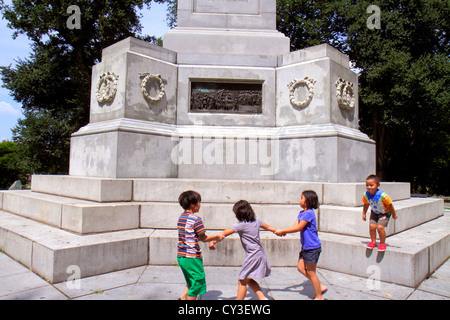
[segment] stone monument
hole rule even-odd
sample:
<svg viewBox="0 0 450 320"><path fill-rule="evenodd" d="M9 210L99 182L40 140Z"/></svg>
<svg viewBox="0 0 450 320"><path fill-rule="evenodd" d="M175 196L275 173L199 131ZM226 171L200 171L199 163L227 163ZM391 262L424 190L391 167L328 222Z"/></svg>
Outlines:
<svg viewBox="0 0 450 320"><path fill-rule="evenodd" d="M290 53L290 40L276 30L276 1L183 0L178 2L178 26L164 35L163 48L130 38L104 49L102 62L93 67L90 124L73 135L71 147L70 175L113 178L199 178L284 180L334 182L357 182L375 170L375 143L358 130L358 76L350 70L348 57L326 44Z"/></svg>
<svg viewBox="0 0 450 320"><path fill-rule="evenodd" d="M362 276L371 276L367 270L374 265L381 267L380 280L414 287L449 257L449 220L443 213L443 200L410 198L410 183L382 183L382 188L392 197L399 219L391 222L387 230L389 247L386 257L367 253L368 227L361 219L361 200L365 187L364 178L375 171L375 143L358 130L358 77L349 67L349 57L325 44L290 53L290 40L276 30L276 0L178 0L178 26L165 35L163 48L132 38L125 39L103 50L102 61L93 67L91 96L90 123L71 136L70 176L35 175L32 179L32 190L0 192L0 249L53 283L149 264L171 265L176 262L177 220L181 210L177 200L180 193L191 188L202 195L201 215L207 229L226 229L234 223L233 204L242 198L251 202L258 217L277 228L291 225L299 211L298 201L302 190L312 189L317 192L321 205L317 215L322 251L319 267ZM298 234L280 239L268 232L262 232L261 239L272 266L296 266L299 248ZM239 238L234 235L220 244L215 252L204 251L204 265L240 265L244 257Z"/></svg>

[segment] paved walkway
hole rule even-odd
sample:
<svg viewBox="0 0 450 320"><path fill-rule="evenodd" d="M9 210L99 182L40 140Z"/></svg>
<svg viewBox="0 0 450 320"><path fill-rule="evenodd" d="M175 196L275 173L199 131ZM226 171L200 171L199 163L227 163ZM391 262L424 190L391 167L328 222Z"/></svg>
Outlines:
<svg viewBox="0 0 450 320"><path fill-rule="evenodd" d="M78 300L176 300L183 290L185 283L180 269L176 266L144 266L86 278L80 280L52 285L3 253L0 253L0 300L65 300L69 299ZM344 274L323 269L318 269L319 278L330 290L323 296L329 300L450 300L450 260L447 260L441 267L415 289L407 287ZM310 300L315 296L311 283L307 280L293 267L273 267L271 276L259 282L266 295L276 300ZM208 292L199 298L203 300L234 300L236 296L239 267L205 267L208 287ZM247 294L247 299L257 299L252 292Z"/></svg>

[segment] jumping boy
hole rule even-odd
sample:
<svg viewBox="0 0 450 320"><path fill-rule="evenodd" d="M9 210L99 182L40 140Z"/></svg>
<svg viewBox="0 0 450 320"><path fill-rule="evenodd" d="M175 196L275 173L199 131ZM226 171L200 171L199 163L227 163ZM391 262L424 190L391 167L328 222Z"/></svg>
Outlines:
<svg viewBox="0 0 450 320"><path fill-rule="evenodd" d="M379 189L380 183L379 177L375 175L369 175L366 179L366 188L367 190L364 194L362 200L364 204L362 218L366 222L366 213L370 205L371 208L369 228L371 241L367 246L368 249L373 249L376 245L376 234L378 230L380 244L377 251L386 251L386 246L385 242L386 238L386 232L385 228L387 227L391 214L394 219L398 217L396 213L390 197L386 193Z"/></svg>
<svg viewBox="0 0 450 320"><path fill-rule="evenodd" d="M201 197L199 193L190 190L181 193L178 199L181 206L185 211L180 216L177 224L178 234L177 259L179 266L180 266L186 281L186 286L179 300L196 300L197 296L206 293L206 285L205 274L203 266L202 253L201 249L198 243L199 240L203 242L216 241L220 241L225 237L220 233L213 236L207 236L201 217L196 214L200 208Z"/></svg>

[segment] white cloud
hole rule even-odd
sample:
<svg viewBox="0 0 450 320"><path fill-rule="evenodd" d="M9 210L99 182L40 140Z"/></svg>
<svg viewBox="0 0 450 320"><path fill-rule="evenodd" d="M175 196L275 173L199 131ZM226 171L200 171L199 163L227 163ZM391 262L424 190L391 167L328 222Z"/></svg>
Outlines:
<svg viewBox="0 0 450 320"><path fill-rule="evenodd" d="M10 115L17 116L21 116L22 114L21 110L19 109L14 108L12 105L6 102L2 101L0 101L0 114Z"/></svg>

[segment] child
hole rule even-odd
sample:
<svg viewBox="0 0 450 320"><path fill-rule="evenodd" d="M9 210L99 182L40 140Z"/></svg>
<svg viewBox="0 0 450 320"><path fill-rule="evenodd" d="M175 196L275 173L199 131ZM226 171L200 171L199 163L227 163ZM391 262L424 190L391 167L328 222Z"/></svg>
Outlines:
<svg viewBox="0 0 450 320"><path fill-rule="evenodd" d="M247 284L255 293L259 300L267 300L259 285L253 278L263 278L269 276L271 272L270 266L263 248L260 242L259 230L261 227L266 230L274 232L276 229L264 223L259 219L257 219L251 206L246 200L240 200L232 207L238 222L234 224L230 228L223 231L222 234L225 238L235 232L239 234L243 248L246 252L246 257L243 263L238 279L238 285L237 300L244 300L247 292ZM214 249L215 240L210 243L210 248Z"/></svg>
<svg viewBox="0 0 450 320"><path fill-rule="evenodd" d="M179 300L196 300L197 296L206 293L206 285L204 268L203 267L202 252L197 241L207 242L212 240L221 241L224 237L220 234L212 236L207 236L206 231L201 218L196 214L200 208L201 197L199 193L190 190L181 193L178 200L181 207L185 210L179 218L177 225L179 242L178 240L177 260L185 278L187 284Z"/></svg>
<svg viewBox="0 0 450 320"><path fill-rule="evenodd" d="M319 205L319 201L316 192L308 190L301 193L300 206L304 209L299 214L293 226L288 228L278 230L274 233L282 237L287 233L292 233L300 231L302 248L300 253L297 267L298 271L308 278L312 283L315 293L315 300L324 300L322 294L327 291L327 287L320 283L315 271L321 251L321 242L318 236L317 225L315 214L312 209L318 209Z"/></svg>
<svg viewBox="0 0 450 320"><path fill-rule="evenodd" d="M373 249L376 245L376 232L378 231L380 242L380 244L377 250L382 252L386 250L386 246L385 242L386 238L386 233L385 228L387 227L391 213L394 219L398 217L396 213L390 197L384 192L378 189L380 185L380 180L378 176L374 175L369 175L366 179L366 188L367 190L364 194L362 200L364 202L362 219L366 222L366 213L369 206L371 207L371 213L370 217L369 230L371 241L367 246L368 249Z"/></svg>

